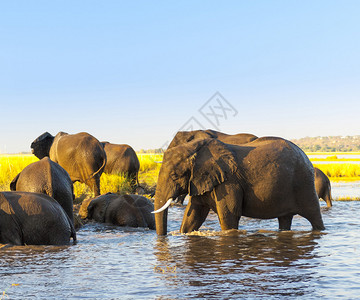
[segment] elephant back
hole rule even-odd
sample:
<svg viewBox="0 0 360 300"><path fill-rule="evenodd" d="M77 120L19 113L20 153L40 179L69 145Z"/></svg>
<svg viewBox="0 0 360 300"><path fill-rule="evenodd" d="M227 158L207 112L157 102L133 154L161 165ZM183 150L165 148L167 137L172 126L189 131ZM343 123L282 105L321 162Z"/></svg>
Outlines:
<svg viewBox="0 0 360 300"><path fill-rule="evenodd" d="M104 172L107 173L112 173L114 174L119 173L123 173L130 176L135 176L139 170L140 166L139 160L134 149L130 146L126 144L119 144L103 143L107 158L107 163Z"/></svg>
<svg viewBox="0 0 360 300"><path fill-rule="evenodd" d="M101 175L106 163L106 154L103 147L97 139L88 133L82 132L77 134L58 134L55 139L50 151L50 158L60 164L69 174L72 181L78 181L85 182L97 174Z"/></svg>

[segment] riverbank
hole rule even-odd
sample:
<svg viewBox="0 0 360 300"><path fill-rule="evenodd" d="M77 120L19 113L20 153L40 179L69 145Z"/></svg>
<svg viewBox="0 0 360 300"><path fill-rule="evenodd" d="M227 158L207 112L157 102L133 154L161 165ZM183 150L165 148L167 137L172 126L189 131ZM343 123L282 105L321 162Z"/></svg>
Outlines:
<svg viewBox="0 0 360 300"><path fill-rule="evenodd" d="M325 152L317 153L312 152L307 154L314 166L321 170L330 178L331 182L349 182L360 181L360 152L335 152ZM17 155L0 155L0 190L7 191L10 189L10 183L14 177L28 165L38 160L33 154L19 154ZM161 165L163 154L137 153L140 162L139 179L140 184L143 188L142 192L150 194L155 191L156 184ZM129 180L120 174L116 175L103 174L101 177L101 194L109 192L120 193L128 193L132 192ZM81 200L93 196L89 188L84 184L78 182L74 184L75 197Z"/></svg>

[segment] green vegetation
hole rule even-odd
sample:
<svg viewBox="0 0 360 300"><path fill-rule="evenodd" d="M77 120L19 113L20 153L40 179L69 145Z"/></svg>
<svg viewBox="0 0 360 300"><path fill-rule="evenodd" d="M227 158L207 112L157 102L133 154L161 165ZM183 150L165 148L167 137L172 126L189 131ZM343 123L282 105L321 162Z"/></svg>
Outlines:
<svg viewBox="0 0 360 300"><path fill-rule="evenodd" d="M296 144L303 150L306 152L349 152L360 151L360 136L358 135L356 136L339 136L317 137L307 137L299 139L294 139L291 141Z"/></svg>

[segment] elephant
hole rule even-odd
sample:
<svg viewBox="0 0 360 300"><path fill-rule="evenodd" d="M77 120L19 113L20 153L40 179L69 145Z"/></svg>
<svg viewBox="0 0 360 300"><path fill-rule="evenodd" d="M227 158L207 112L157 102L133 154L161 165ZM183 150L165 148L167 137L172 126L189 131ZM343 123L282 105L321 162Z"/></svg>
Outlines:
<svg viewBox="0 0 360 300"><path fill-rule="evenodd" d="M40 193L9 191L11 192L0 192L0 243L18 245L69 245L71 237L76 244L76 233L73 225L67 214L56 200L47 195Z"/></svg>
<svg viewBox="0 0 360 300"><path fill-rule="evenodd" d="M315 177L315 186L318 197L322 199L326 202L327 206L328 207L332 207L332 203L331 186L329 178L319 169L315 167L314 169Z"/></svg>
<svg viewBox="0 0 360 300"><path fill-rule="evenodd" d="M247 143L252 141L258 138L258 137L252 134L242 133L231 135L209 129L207 130L184 131L180 131L176 134L168 147L168 149L193 140L197 139L216 138L225 143L239 145ZM176 200L177 203L183 204L184 200L185 200L186 194L184 195L180 195Z"/></svg>
<svg viewBox="0 0 360 300"><path fill-rule="evenodd" d="M106 154L100 142L93 136L85 132L75 134L71 134L60 132L54 137L50 133L45 132L32 142L31 146L33 154L40 159L46 156L49 156L51 160L57 163L67 171L73 183L74 182L79 181L88 185L93 191L96 196L100 195L100 177L106 164Z"/></svg>
<svg viewBox="0 0 360 300"><path fill-rule="evenodd" d="M215 138L225 143L239 145L247 143L252 141L258 138L258 137L252 134L242 133L231 135L209 129L207 130L182 131L177 132L170 144L169 143L168 149L193 140L198 139Z"/></svg>
<svg viewBox="0 0 360 300"><path fill-rule="evenodd" d="M132 185L139 185L138 180L138 174L140 166L139 160L134 149L130 146L126 144L114 144L107 142L100 142L103 146L106 153L107 158L107 162L103 173L112 174L117 174L121 173L127 176L131 179Z"/></svg>
<svg viewBox="0 0 360 300"><path fill-rule="evenodd" d="M168 208L172 200L182 194L189 193L190 199L185 210L180 232L187 233L199 229L211 209L218 215L219 222L222 230L237 229L239 221L241 216L263 219L278 218L279 230L290 230L293 216L297 214L305 218L311 223L313 230L324 230L318 197L315 190L313 166L303 151L290 141L276 137L263 137L242 145L225 144L217 139L198 139L166 150L160 170L154 203L155 211L156 230L158 235L166 235Z"/></svg>
<svg viewBox="0 0 360 300"><path fill-rule="evenodd" d="M114 224L119 226L140 227L147 227L150 229L155 229L155 221L154 216L151 212L155 209L150 200L145 197L138 195L120 195L112 193L108 193L97 197L84 200L79 210L79 214L82 219L92 219L97 222Z"/></svg>
<svg viewBox="0 0 360 300"><path fill-rule="evenodd" d="M68 173L58 164L50 160L50 157L45 157L38 161L33 163L24 168L12 181L10 184L10 191L19 191L43 193L48 195L56 200L60 204L71 220L74 224L73 211L73 202L74 198L73 188L73 184Z"/></svg>

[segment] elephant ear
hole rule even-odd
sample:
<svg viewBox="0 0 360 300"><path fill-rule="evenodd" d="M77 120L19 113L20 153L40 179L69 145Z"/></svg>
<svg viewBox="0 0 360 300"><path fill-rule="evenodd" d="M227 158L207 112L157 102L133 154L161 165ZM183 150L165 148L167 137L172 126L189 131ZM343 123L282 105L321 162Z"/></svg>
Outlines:
<svg viewBox="0 0 360 300"><path fill-rule="evenodd" d="M49 132L46 132L42 134L32 142L31 147L32 148L38 143L50 138L54 138L53 137Z"/></svg>
<svg viewBox="0 0 360 300"><path fill-rule="evenodd" d="M43 157L49 156L49 152L54 138L50 133L46 132L45 132L32 142L31 147L33 150L33 154L39 158L40 159L45 158Z"/></svg>
<svg viewBox="0 0 360 300"><path fill-rule="evenodd" d="M229 179L237 170L237 166L235 158L228 145L227 145L216 139L211 139L201 147L193 156L191 160L191 175L189 183L189 196L201 195L214 189L218 185Z"/></svg>
<svg viewBox="0 0 360 300"><path fill-rule="evenodd" d="M87 208L88 214L88 219L92 219L98 222L104 223L105 222L105 218L106 212L108 206L108 202L106 198L100 198L101 196L97 198L95 198L92 200Z"/></svg>
<svg viewBox="0 0 360 300"><path fill-rule="evenodd" d="M10 184L10 190L12 191L16 191L16 185L18 180L21 173L20 171L20 173L16 175L16 176L12 181Z"/></svg>
<svg viewBox="0 0 360 300"><path fill-rule="evenodd" d="M90 203L87 208L87 218L89 219L93 219L93 216L95 207L94 203L90 202Z"/></svg>

